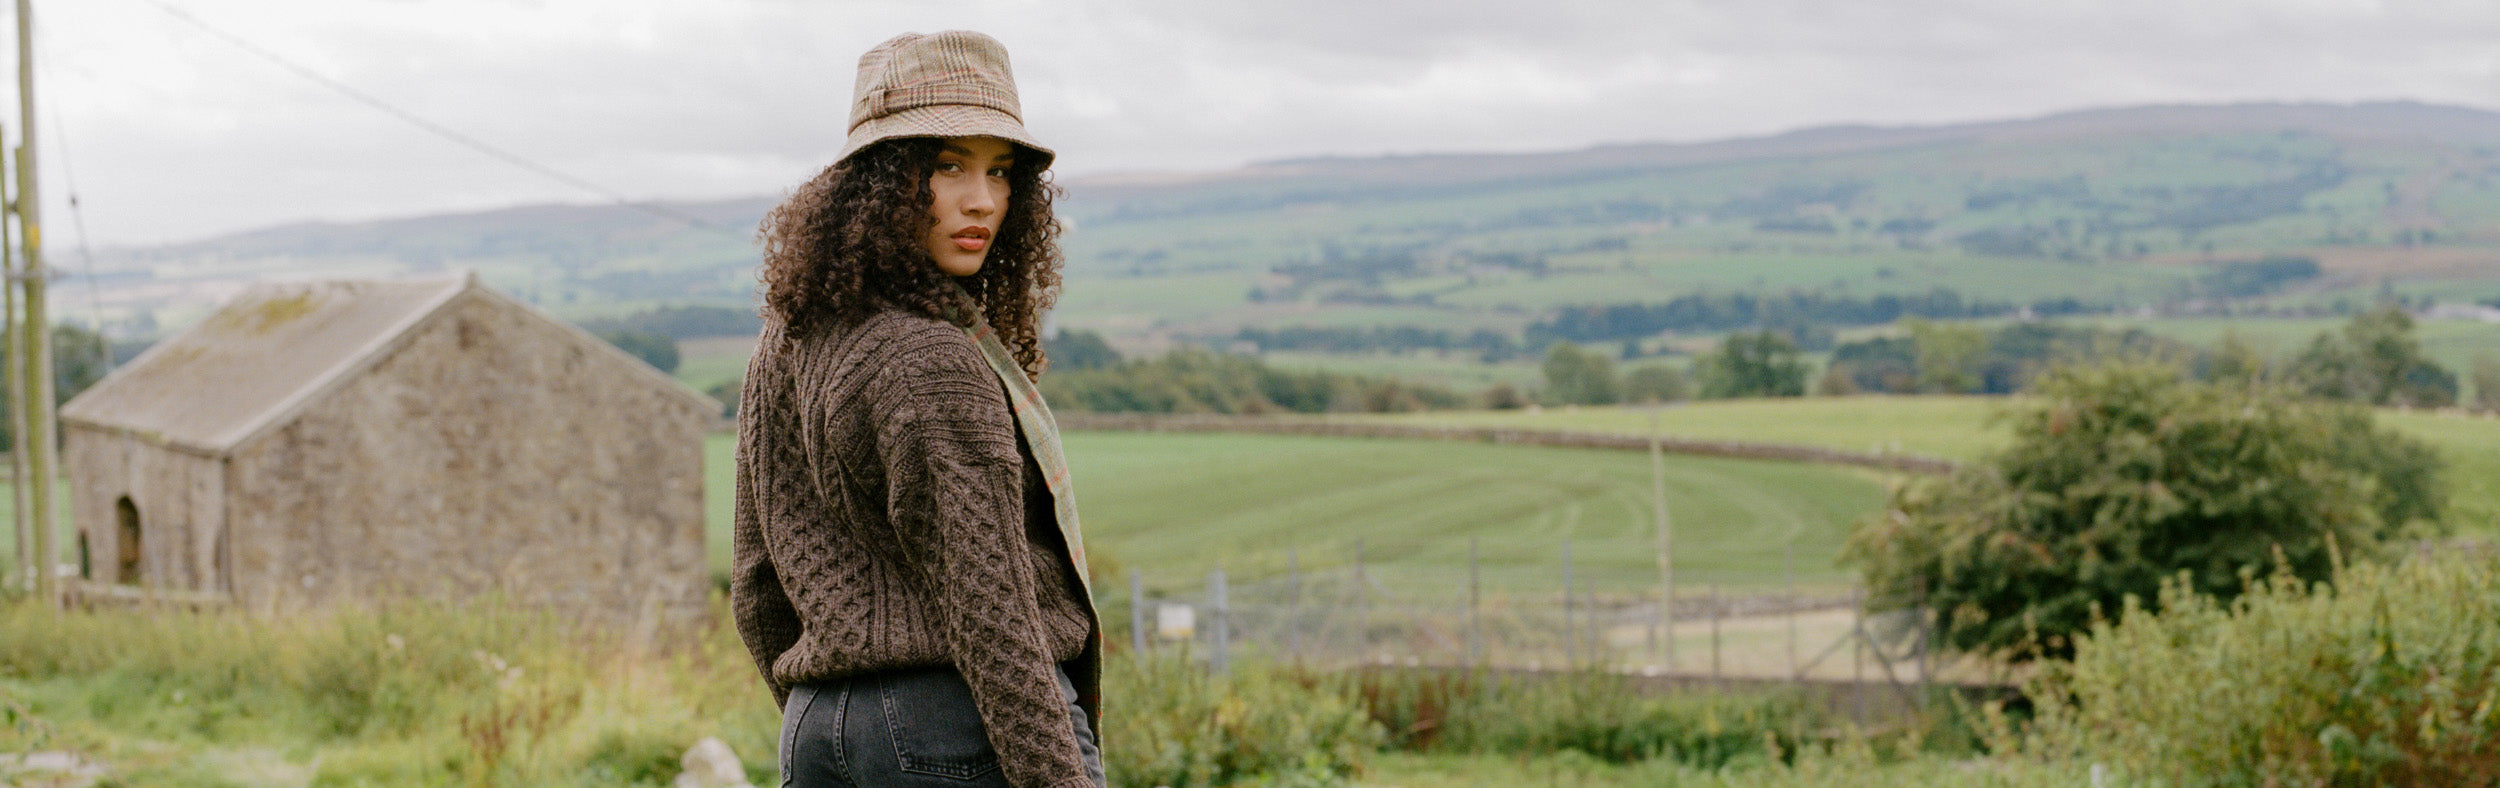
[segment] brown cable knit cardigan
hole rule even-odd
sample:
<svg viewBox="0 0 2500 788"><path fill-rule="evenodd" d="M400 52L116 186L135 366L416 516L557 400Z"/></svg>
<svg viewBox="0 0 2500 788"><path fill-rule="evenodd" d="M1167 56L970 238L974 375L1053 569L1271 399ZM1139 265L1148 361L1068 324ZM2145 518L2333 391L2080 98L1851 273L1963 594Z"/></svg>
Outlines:
<svg viewBox="0 0 2500 788"><path fill-rule="evenodd" d="M1065 661L1091 716L1100 681L1093 611L1080 597L1048 493L1022 444L1001 383L962 328L890 308L846 326L794 339L769 318L745 379L740 407L731 594L737 627L779 705L793 685L897 668L952 664L967 680L1006 778L1015 786L1090 787L1054 672Z"/></svg>

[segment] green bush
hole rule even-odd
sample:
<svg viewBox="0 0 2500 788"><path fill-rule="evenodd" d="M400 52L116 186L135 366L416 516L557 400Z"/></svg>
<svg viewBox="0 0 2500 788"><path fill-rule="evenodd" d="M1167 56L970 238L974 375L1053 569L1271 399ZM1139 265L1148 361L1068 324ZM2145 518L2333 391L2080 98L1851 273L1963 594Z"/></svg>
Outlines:
<svg viewBox="0 0 2500 788"><path fill-rule="evenodd" d="M1965 651L2060 657L2071 651L2069 638L2130 595L2152 600L2165 579L2183 572L2194 591L2227 599L2241 590L2244 574L2281 563L2299 578L2325 579L2335 550L2369 556L2387 539L2435 534L2444 499L2437 456L2419 442L2374 426L2368 413L2351 406L2301 401L2275 389L2182 381L2179 369L2159 364L2119 363L2056 369L2040 380L2037 406L2014 417L2014 446L1945 477L1908 485L1897 493L1887 514L1854 531L1844 555L1865 570L1871 610L1937 610L1939 644Z"/></svg>
<svg viewBox="0 0 2500 788"><path fill-rule="evenodd" d="M1582 348L1569 342L1558 342L1551 347L1541 367L1546 384L1543 394L1546 401L1556 405L1599 405L1616 403L1622 399L1622 382L1616 371L1614 361L1603 353Z"/></svg>
<svg viewBox="0 0 2500 788"><path fill-rule="evenodd" d="M1109 660L1105 670L1104 695L1119 705L1104 720L1105 766L1112 785L1188 788L1222 786L1262 779L1273 784L1299 786L1344 782L1382 742L1379 728L1353 703L1316 680L1260 663L1236 663L1228 673L1217 674L1183 657L1149 656Z"/></svg>
<svg viewBox="0 0 2500 788"><path fill-rule="evenodd" d="M1801 397L1806 390L1807 369L1794 344L1786 337L1768 330L1730 334L1721 344L1718 350L1697 360L1697 373L1700 380L1700 397L1708 399L1750 397Z"/></svg>
<svg viewBox="0 0 2500 788"><path fill-rule="evenodd" d="M2130 603L2118 622L2098 624L2079 642L2071 665L2050 670L2032 690L2040 713L2030 746L2051 757L2103 762L2130 774L2183 786L2500 785L2500 575L2488 553L2427 558L2395 567L2361 563L2341 571L2332 587L2285 577L2256 581L2236 600L2224 603L2194 592L2183 578L2164 584L2159 614Z"/></svg>

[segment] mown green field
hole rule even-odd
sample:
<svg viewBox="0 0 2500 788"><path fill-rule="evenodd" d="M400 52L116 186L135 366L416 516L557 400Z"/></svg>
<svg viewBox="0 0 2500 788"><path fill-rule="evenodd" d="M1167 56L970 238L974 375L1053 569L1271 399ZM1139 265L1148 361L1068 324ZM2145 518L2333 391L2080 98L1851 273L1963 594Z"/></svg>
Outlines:
<svg viewBox="0 0 2500 788"><path fill-rule="evenodd" d="M1091 550L1122 568L1137 567L1158 587L1195 588L1218 562L1237 578L1281 573L1290 554L1308 571L1350 564L1356 537L1381 581L1419 586L1463 581L1468 536L1479 538L1485 582L1490 587L1551 588L1559 584L1560 540L1572 538L1579 579L1597 590L1638 588L1654 579L1647 456L1638 453L1436 442L1232 435L1077 432L1067 437ZM1835 467L1672 456L1666 462L1670 511L1678 536L1678 584L1718 582L1733 587L1766 587L1781 582L1786 548L1794 544L1797 576L1806 584L1845 584L1847 575L1832 565L1840 535L1880 506L1886 483L1875 474ZM1656 409L1663 435L1802 444L1972 460L2007 440L2004 424L1992 418L2018 402L1978 397L1852 397L1686 403ZM2500 419L2386 411L2381 423L2430 443L2449 460L2450 520L2462 536L2500 537ZM1645 434L1652 411L1645 408L1582 407L1528 411L1482 411L1335 417L1392 422ZM709 496L714 567L727 566L731 439L726 434L711 438Z"/></svg>
<svg viewBox="0 0 2500 788"><path fill-rule="evenodd" d="M1559 590L1562 543L1573 543L1575 580L1583 590L1630 591L1655 586L1650 460L1642 453L1434 442L1239 435L1076 432L1066 437L1090 549L1100 567L1123 574L1134 567L1155 590L1202 589L1208 571L1221 564L1233 578L1251 579L1283 573L1291 559L1306 571L1336 571L1350 566L1359 540L1369 573L1388 588L1448 592L1464 587L1469 537L1477 538L1487 589ZM1873 472L1800 464L1669 456L1665 478L1677 548L1678 582L1756 588L1780 586L1791 546L1799 582L1825 587L1847 582L1833 562L1841 533L1881 504L1885 483ZM724 434L711 440L712 557L716 568L726 568L730 440Z"/></svg>
<svg viewBox="0 0 2500 788"><path fill-rule="evenodd" d="M1672 404L1654 409L1660 434L1687 438L1805 444L1857 451L1892 451L1957 460L1974 460L2011 439L2001 415L2021 406L2021 399L1941 396L1858 396L1714 401ZM2446 475L2451 492L2449 519L2461 535L2500 537L2500 418L2443 412L2381 410L2379 423L2430 444L2450 463ZM1646 435L1651 428L1652 408L1628 406L1555 408L1538 411L1484 411L1336 416L1352 420Z"/></svg>
<svg viewBox="0 0 2500 788"><path fill-rule="evenodd" d="M1866 452L1893 452L1955 460L1973 459L2004 442L2004 433L1992 420L2015 401L1998 398L1942 396L1853 396L1788 399L1755 399L1682 402L1656 406L1576 406L1523 410L1341 415L1330 418L1391 423L1492 427L1618 434L1648 434L1654 422L1659 434L1682 438L1810 445Z"/></svg>

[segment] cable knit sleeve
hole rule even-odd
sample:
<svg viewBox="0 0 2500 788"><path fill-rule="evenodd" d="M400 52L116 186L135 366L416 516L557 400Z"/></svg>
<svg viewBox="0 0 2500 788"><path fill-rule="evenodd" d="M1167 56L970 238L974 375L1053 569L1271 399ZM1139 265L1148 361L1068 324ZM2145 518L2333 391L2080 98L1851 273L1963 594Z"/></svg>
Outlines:
<svg viewBox="0 0 2500 788"><path fill-rule="evenodd" d="M1009 783L1023 787L1071 788L1089 785L1055 672L1059 669L1043 635L1024 534L1023 459L1008 402L993 372L959 328L931 321L914 324L884 356L897 361L878 371L866 391L887 486L887 504L896 543L937 608L933 613L953 662L968 684Z"/></svg>
<svg viewBox="0 0 2500 788"><path fill-rule="evenodd" d="M744 379L739 410L730 592L735 626L770 690L777 709L785 702L789 688L773 680L772 664L800 638L802 624L765 546L761 523L767 509L761 498L778 477L763 470L763 464L788 461L779 456L787 452L785 420L789 414L788 391L766 353L759 350ZM768 333L758 347L768 347L777 337Z"/></svg>

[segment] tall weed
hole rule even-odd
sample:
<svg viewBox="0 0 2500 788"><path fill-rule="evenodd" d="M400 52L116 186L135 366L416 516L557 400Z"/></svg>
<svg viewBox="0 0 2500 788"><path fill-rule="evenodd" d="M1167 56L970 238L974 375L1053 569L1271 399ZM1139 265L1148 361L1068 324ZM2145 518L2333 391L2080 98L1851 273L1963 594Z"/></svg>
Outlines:
<svg viewBox="0 0 2500 788"><path fill-rule="evenodd" d="M41 721L43 729L0 730L0 750L63 745L112 762L131 784L225 785L189 766L209 754L248 749L304 762L314 785L658 785L674 775L657 773L702 736L720 735L751 763L769 764L777 721L742 648L723 626L710 626L662 646L491 601L456 604L400 603L372 609L340 609L287 618L161 610L60 611L22 601L0 606L0 695L16 717Z"/></svg>
<svg viewBox="0 0 2500 788"><path fill-rule="evenodd" d="M1716 768L1740 760L1764 760L1794 749L1813 731L1829 724L1823 713L1798 692L1654 694L1633 685L1633 677L1593 670L1544 677L1470 671L1374 670L1352 674L1348 679L1372 716L1387 728L1396 747L1421 751L1542 754L1573 750L1615 764L1662 758L1703 768Z"/></svg>
<svg viewBox="0 0 2500 788"><path fill-rule="evenodd" d="M1262 779L1270 783L1296 786L1338 784L1357 772L1382 741L1381 730L1354 703L1323 681L1263 662L1236 663L1228 673L1214 673L1180 655L1133 655L1106 665L1104 694L1115 706L1104 720L1105 766L1112 785L1198 788L1230 785Z"/></svg>
<svg viewBox="0 0 2500 788"><path fill-rule="evenodd" d="M2159 615L2130 603L2118 621L2095 625L2070 665L2047 674L2032 691L2041 715L2023 745L2040 755L2105 763L2129 774L2183 786L2500 785L2500 599L2500 580L2488 555L2452 555L2389 566L2363 563L2342 569L2332 587L2282 579L2253 580L2247 593L2227 604L2191 592L2178 580L2164 586Z"/></svg>

